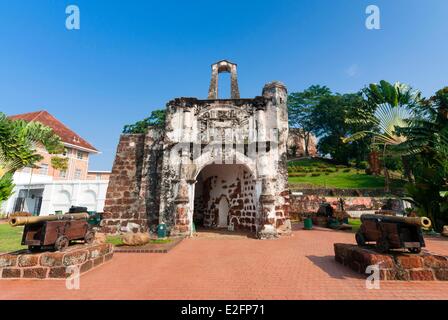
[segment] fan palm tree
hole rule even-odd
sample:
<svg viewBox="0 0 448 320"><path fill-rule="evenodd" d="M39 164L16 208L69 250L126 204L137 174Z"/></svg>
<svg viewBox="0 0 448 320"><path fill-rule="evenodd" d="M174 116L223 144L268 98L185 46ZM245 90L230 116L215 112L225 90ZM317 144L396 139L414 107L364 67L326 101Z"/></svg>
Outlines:
<svg viewBox="0 0 448 320"><path fill-rule="evenodd" d="M365 112L360 109L356 119L349 119L348 122L362 124L370 123L374 126L372 130L356 132L351 136L343 139L344 143L362 139L368 136L372 136L372 146L379 147L383 150L383 158L387 155L397 155L397 151L395 148L406 141L406 137L399 133L399 129L408 126L408 119L411 118L416 105L420 104L421 98L421 93L404 84L396 83L393 85L388 82L383 80L378 84L372 84L363 91L366 98L366 107L373 109L376 112ZM406 158L402 157L405 174L409 181L413 179ZM389 175L386 166L384 166L386 182L386 189L388 189Z"/></svg>

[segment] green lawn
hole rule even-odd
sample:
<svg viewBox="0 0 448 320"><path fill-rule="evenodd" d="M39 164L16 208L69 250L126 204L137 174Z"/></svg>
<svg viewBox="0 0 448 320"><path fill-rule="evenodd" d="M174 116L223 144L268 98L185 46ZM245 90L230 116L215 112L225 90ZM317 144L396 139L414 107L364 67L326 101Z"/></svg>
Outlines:
<svg viewBox="0 0 448 320"><path fill-rule="evenodd" d="M15 251L27 248L27 246L22 246L21 243L22 235L23 231L23 227L17 227L13 228L8 225L10 224L0 224L0 253ZM117 236L107 236L107 242L117 246L123 245L121 238L118 234ZM172 241L171 239L151 239L150 242L152 244L157 244L168 243Z"/></svg>
<svg viewBox="0 0 448 320"><path fill-rule="evenodd" d="M359 229L361 225L361 220L359 219L354 219L350 218L349 221L349 225L353 226L352 227L352 231L354 232L357 232Z"/></svg>
<svg viewBox="0 0 448 320"><path fill-rule="evenodd" d="M308 187L318 187L359 189L372 188L384 188L385 184L384 177L380 176L373 176L365 174L364 169L358 169L353 167L337 166L323 160L309 159L305 159L297 161L291 162L288 165L290 187ZM396 179L392 179L391 184L391 188L399 188L403 187L403 181Z"/></svg>
<svg viewBox="0 0 448 320"><path fill-rule="evenodd" d="M27 248L26 246L22 246L21 243L22 235L23 231L23 227L17 227L13 228L8 224L0 224L0 252L7 252L14 251Z"/></svg>

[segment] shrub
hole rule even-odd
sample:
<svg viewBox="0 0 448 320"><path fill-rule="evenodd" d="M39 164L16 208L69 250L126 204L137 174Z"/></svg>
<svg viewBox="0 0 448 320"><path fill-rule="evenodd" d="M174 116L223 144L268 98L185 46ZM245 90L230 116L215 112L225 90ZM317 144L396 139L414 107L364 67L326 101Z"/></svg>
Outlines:
<svg viewBox="0 0 448 320"><path fill-rule="evenodd" d="M304 173L292 173L288 175L290 176L288 177L305 177L308 175Z"/></svg>
<svg viewBox="0 0 448 320"><path fill-rule="evenodd" d="M312 173L311 176L313 177L317 177L321 175L320 173Z"/></svg>
<svg viewBox="0 0 448 320"><path fill-rule="evenodd" d="M349 168L347 168L342 171L345 173L347 173L351 171L351 169Z"/></svg>
<svg viewBox="0 0 448 320"><path fill-rule="evenodd" d="M348 167L344 165L343 165L336 165L337 170L338 169L343 169Z"/></svg>
<svg viewBox="0 0 448 320"><path fill-rule="evenodd" d="M368 168L368 163L365 161L363 161L359 163L356 167L359 169L364 170Z"/></svg>

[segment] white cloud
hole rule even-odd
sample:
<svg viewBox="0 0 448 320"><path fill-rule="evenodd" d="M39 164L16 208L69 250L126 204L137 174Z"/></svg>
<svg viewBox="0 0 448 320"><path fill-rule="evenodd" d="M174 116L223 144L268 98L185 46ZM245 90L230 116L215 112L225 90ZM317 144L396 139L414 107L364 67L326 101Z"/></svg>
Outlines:
<svg viewBox="0 0 448 320"><path fill-rule="evenodd" d="M353 64L345 70L345 74L350 77L352 78L357 76L359 73L359 66L357 64Z"/></svg>

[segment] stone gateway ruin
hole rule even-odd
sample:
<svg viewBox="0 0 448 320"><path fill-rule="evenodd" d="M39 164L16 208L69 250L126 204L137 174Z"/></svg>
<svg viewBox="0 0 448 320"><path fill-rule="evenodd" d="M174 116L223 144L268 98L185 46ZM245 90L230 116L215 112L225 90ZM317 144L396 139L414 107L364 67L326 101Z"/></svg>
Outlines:
<svg viewBox="0 0 448 320"><path fill-rule="evenodd" d="M237 64L224 60L212 65L212 77L207 99L187 98L177 98L167 103L166 122L164 128L150 127L146 134L124 134L120 137L106 198L102 227L106 233L155 231L159 223L165 223L170 236L189 236L195 228L203 227L212 229L245 230L252 232L262 239L273 238L290 232L287 162L288 119L287 106L287 89L281 82L272 82L265 85L260 96L249 99L240 98L237 76ZM218 98L218 79L221 72L230 72L231 86L231 99Z"/></svg>

